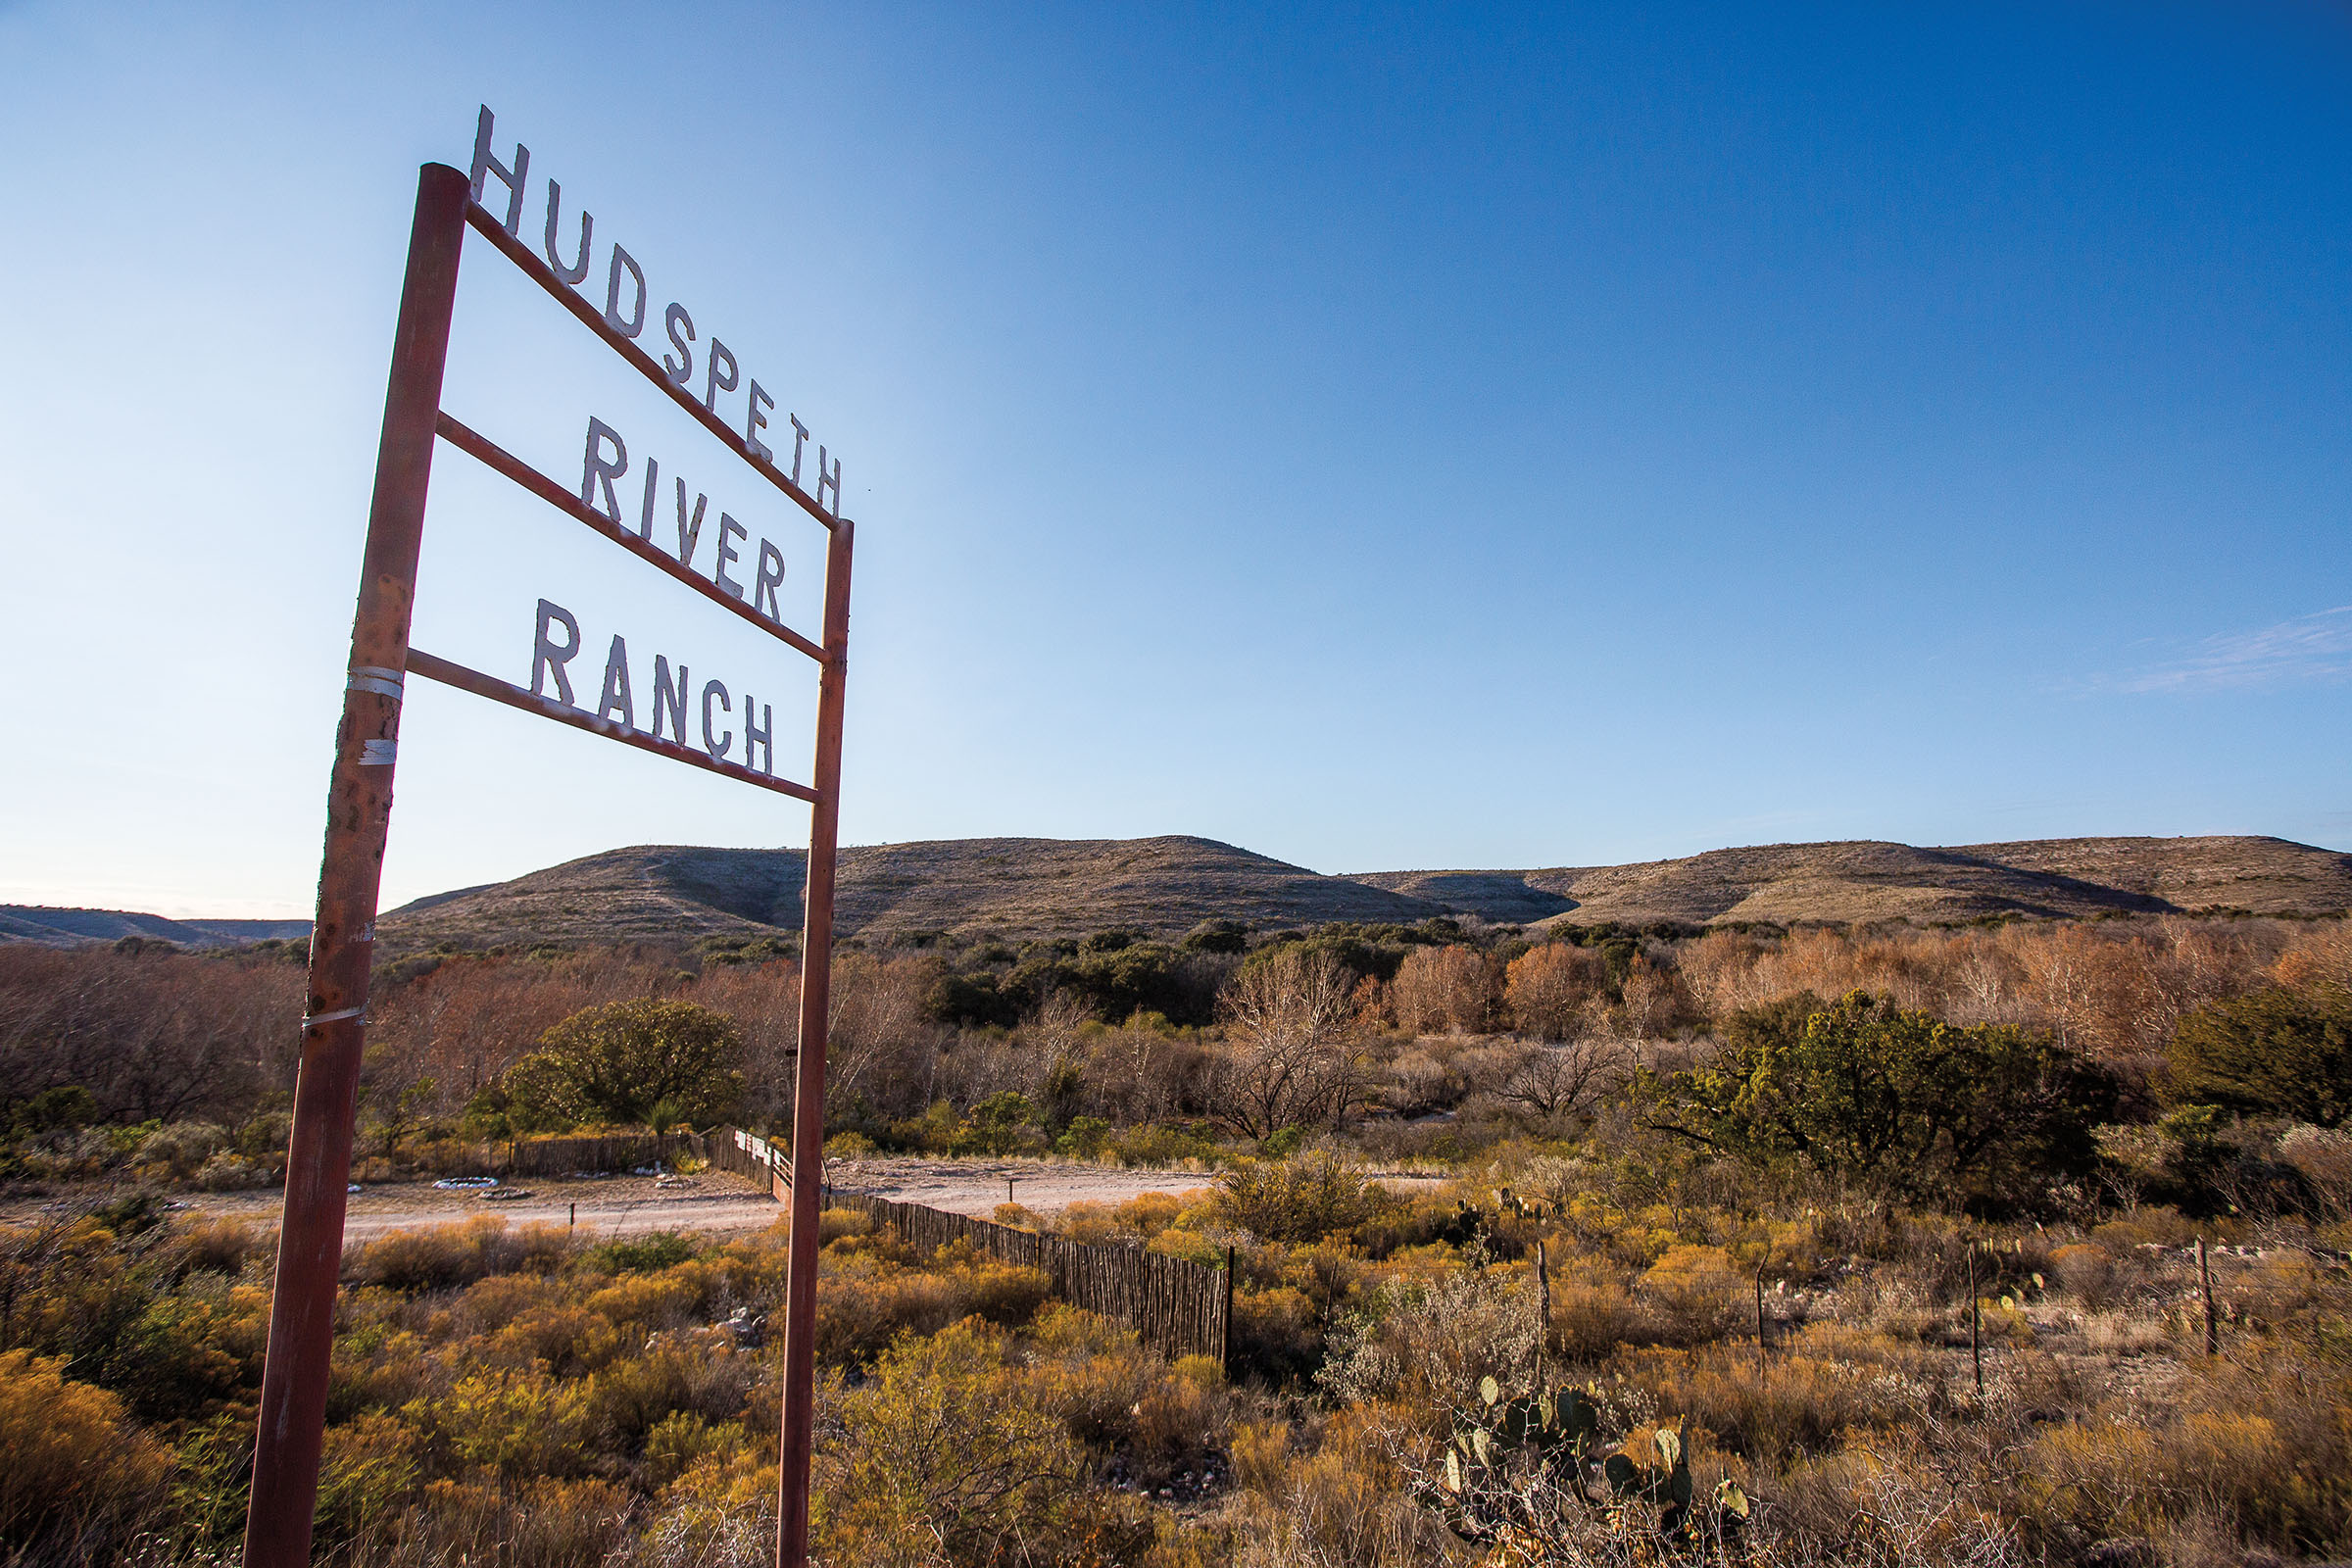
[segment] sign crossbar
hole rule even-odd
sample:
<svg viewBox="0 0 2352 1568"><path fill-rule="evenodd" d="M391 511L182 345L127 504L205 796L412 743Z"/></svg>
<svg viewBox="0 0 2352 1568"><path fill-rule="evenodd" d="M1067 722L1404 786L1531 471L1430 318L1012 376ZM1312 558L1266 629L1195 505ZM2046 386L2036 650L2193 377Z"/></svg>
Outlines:
<svg viewBox="0 0 2352 1568"><path fill-rule="evenodd" d="M620 724L413 647L407 653L408 671L445 685L736 780L813 804L820 800L816 789L711 757L679 743L651 736Z"/></svg>
<svg viewBox="0 0 2352 1568"><path fill-rule="evenodd" d="M438 415L437 431L441 437L495 471L725 610L820 663L828 658L823 648L799 632L759 612L743 600L730 595L655 545L582 503L578 497L443 411Z"/></svg>

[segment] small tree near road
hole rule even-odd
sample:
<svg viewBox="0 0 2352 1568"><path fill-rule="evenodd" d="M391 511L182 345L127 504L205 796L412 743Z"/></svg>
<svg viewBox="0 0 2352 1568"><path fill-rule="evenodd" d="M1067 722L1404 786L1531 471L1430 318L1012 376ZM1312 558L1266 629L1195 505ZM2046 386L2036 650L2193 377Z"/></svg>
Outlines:
<svg viewBox="0 0 2352 1568"><path fill-rule="evenodd" d="M1663 1081L1655 1127L1762 1165L1791 1159L1835 1178L1856 1180L1913 1200L1929 1195L2008 1203L2046 1195L2052 1179L2087 1175L2097 1159L2091 1129L2112 1116L2118 1087L2110 1072L2040 1036L2008 1026L1958 1027L1858 990L1830 1004L1807 994L1735 1013L1723 1052L1709 1063Z"/></svg>
<svg viewBox="0 0 2352 1568"><path fill-rule="evenodd" d="M645 1125L710 1122L724 1113L742 1096L744 1046L739 1029L728 1016L689 1002L640 999L581 1009L547 1031L536 1050L514 1065L508 1075L508 1091L519 1105L567 1122Z"/></svg>

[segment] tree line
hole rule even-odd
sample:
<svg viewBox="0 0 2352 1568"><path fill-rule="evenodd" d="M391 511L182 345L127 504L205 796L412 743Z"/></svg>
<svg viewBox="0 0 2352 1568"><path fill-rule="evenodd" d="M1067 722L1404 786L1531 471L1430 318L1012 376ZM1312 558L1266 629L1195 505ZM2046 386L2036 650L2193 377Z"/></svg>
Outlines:
<svg viewBox="0 0 2352 1568"><path fill-rule="evenodd" d="M2352 939L2345 922L2172 919L1864 931L1522 930L1454 922L1253 933L1215 921L1171 944L1124 931L1026 945L937 937L840 956L834 979L828 1124L857 1141L902 1148L1152 1157L1341 1132L1386 1152L1454 1154L1506 1136L1563 1136L1610 1113L1742 1159L1849 1174L1877 1168L1983 1201L2019 1201L2057 1181L2203 1189L2271 1157L2229 1130L2249 1117L2329 1131L2343 1122L2352 1068ZM581 1124L788 1123L800 965L770 946L724 943L515 954L422 954L378 973L363 1105L366 1149L393 1160L438 1141L508 1138ZM299 946L197 956L131 941L77 949L0 946L0 1047L14 1146L59 1152L183 1124L222 1129L157 1147L260 1182L282 1136L302 992Z"/></svg>

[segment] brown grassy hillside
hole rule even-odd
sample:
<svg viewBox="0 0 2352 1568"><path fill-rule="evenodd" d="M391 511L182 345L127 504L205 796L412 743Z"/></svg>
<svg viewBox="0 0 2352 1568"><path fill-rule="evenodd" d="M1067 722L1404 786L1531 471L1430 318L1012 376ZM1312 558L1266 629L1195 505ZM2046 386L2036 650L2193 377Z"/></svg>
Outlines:
<svg viewBox="0 0 2352 1568"><path fill-rule="evenodd" d="M1331 877L1213 840L1171 836L1134 840L976 839L852 847L841 852L839 932L884 942L923 931L1001 935L1014 941L1125 927L1168 938L1211 917L1238 919L1261 930L1348 921L1412 923L1448 912L1502 923L1953 921L2008 913L2051 918L2229 908L2264 913L2330 913L2352 908L2352 855L2263 837L2065 839L1934 849L1868 841L1726 849L1679 859L1608 867L1398 871ZM432 895L385 914L379 926L389 952L448 943L464 947L767 935L799 929L806 856L799 851L644 845L596 855L504 882ZM116 911L0 908L0 939L67 945L137 933L201 946L301 933L304 922L178 922Z"/></svg>
<svg viewBox="0 0 2352 1568"><path fill-rule="evenodd" d="M1212 840L1173 836L1129 841L949 840L844 849L839 930L881 940L928 930L999 933L1013 939L1079 934L1119 925L1173 936L1211 916L1239 919L1262 928L1345 920L1413 922L1447 911L1510 923L1570 922L1958 920L2004 912L2056 917L2227 907L2263 912L2328 912L2352 907L2352 856L2265 837L2074 839L1932 849L1870 841L1728 849L1685 858L1622 866L1503 871L1416 871L1330 877ZM383 918L385 940L402 947L767 933L798 928L806 858L800 852L643 846L601 854L503 883L418 901Z"/></svg>
<svg viewBox="0 0 2352 1568"><path fill-rule="evenodd" d="M1433 903L1312 871L1200 837L1170 836L1128 841L957 840L845 848L840 861L838 932L886 939L925 930L989 931L1016 939L1127 927L1171 937L1211 916L1276 926L1346 920L1413 922L1445 911ZM385 915L378 927L385 942L411 948L445 941L470 945L762 933L800 927L805 857L803 851L636 847L586 858L501 884L419 901Z"/></svg>

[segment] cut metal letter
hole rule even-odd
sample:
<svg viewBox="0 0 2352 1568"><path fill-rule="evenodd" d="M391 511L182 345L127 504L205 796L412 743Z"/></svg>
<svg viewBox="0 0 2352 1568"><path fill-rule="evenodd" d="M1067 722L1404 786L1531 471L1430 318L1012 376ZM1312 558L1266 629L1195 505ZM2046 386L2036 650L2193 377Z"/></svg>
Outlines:
<svg viewBox="0 0 2352 1568"><path fill-rule="evenodd" d="M665 352L662 362L664 372L674 385L685 386L692 374L694 358L690 345L696 335L690 315L682 305L672 301L664 312L664 325L671 343L678 350L679 360L673 361Z"/></svg>
<svg viewBox="0 0 2352 1568"><path fill-rule="evenodd" d="M626 471L628 460L625 444L617 432L598 417L591 416L586 435L580 498L583 505L600 512L612 521L618 522L621 518L612 483ZM609 461L600 456L600 448L607 443L612 447L613 456Z"/></svg>
<svg viewBox="0 0 2352 1568"><path fill-rule="evenodd" d="M841 465L839 460L833 460L828 470L825 448L820 444L817 479L813 497L819 508L823 510L825 492L829 487L833 493L832 514L838 518L841 508Z"/></svg>
<svg viewBox="0 0 2352 1568"><path fill-rule="evenodd" d="M664 656L658 654L655 666L656 688L653 699L651 734L658 740L662 737L665 711L668 715L671 740L685 745L684 719L688 689L688 667L682 663L676 666L673 685L670 665Z"/></svg>
<svg viewBox="0 0 2352 1568"><path fill-rule="evenodd" d="M568 707L576 705L564 665L581 651L581 635L576 619L567 610L542 598L538 603L530 691L535 696L543 696L543 677L552 674L557 699ZM550 630L560 624L566 634L566 642L560 647L550 638Z"/></svg>
<svg viewBox="0 0 2352 1568"><path fill-rule="evenodd" d="M753 603L754 609L780 622L781 618L779 590L785 574L785 563L781 552L762 536L760 547Z"/></svg>
<svg viewBox="0 0 2352 1568"><path fill-rule="evenodd" d="M758 722L754 720L755 699L747 693L744 703L744 713L746 750L744 764L765 774L774 772L772 741L773 729L772 705L757 705L761 717ZM761 754L755 760L755 748Z"/></svg>
<svg viewBox="0 0 2352 1568"><path fill-rule="evenodd" d="M706 494L697 494L690 520L686 505L686 487L683 478L676 479L677 542L676 558L681 564L691 564L705 514L708 498Z"/></svg>
<svg viewBox="0 0 2352 1568"><path fill-rule="evenodd" d="M634 708L627 663L627 654L623 637L615 633L609 651L600 705L597 715L600 719L617 716L623 727L634 729Z"/></svg>
<svg viewBox="0 0 2352 1568"><path fill-rule="evenodd" d="M715 734L711 707L714 696L721 710L732 710L727 687L715 679L707 683L703 689L701 701L704 749L712 759L724 759L731 749L733 734L731 730Z"/></svg>
<svg viewBox="0 0 2352 1568"><path fill-rule="evenodd" d="M727 575L725 568L729 563L740 559L740 553L730 544L730 535L749 539L748 528L722 512L720 520L721 524L712 580L722 591L739 600L744 597L743 586Z"/></svg>
<svg viewBox="0 0 2352 1568"><path fill-rule="evenodd" d="M512 168L499 162L491 153L494 119L489 107L482 105L479 111L470 178L470 198L479 204L485 192L486 178L494 172L506 185L510 194L504 225L509 236L517 235L529 157L528 148L518 143Z"/></svg>
<svg viewBox="0 0 2352 1568"><path fill-rule="evenodd" d="M561 259L557 246L560 207L560 184L551 178L548 183L547 215L544 235L544 248L547 259L556 275L566 284L578 284L588 274L593 220L584 209L580 216L580 229L576 260L568 266Z"/></svg>
<svg viewBox="0 0 2352 1568"><path fill-rule="evenodd" d="M637 536L641 539L650 540L658 486L659 470L658 461L649 457L647 466L641 511L641 521Z"/></svg>
<svg viewBox="0 0 2352 1568"><path fill-rule="evenodd" d="M744 432L746 445L761 463L772 466L774 453L760 438L759 432L765 427L767 422L763 408L771 410L775 407L774 400L754 377L750 384L746 426Z"/></svg>
<svg viewBox="0 0 2352 1568"><path fill-rule="evenodd" d="M641 333L644 324L648 296L646 281L642 270L625 249L615 244L612 249L608 281L608 296L604 313L604 320L618 335L633 339ZM622 273L625 270L634 284L635 295L630 318L623 319L618 311Z"/></svg>
<svg viewBox="0 0 2352 1568"><path fill-rule="evenodd" d="M703 400L707 410L715 414L715 397L718 392L735 390L739 382L739 368L735 357L723 342L714 337L710 350L706 377L706 389ZM722 379L720 367L723 361L724 372Z"/></svg>

